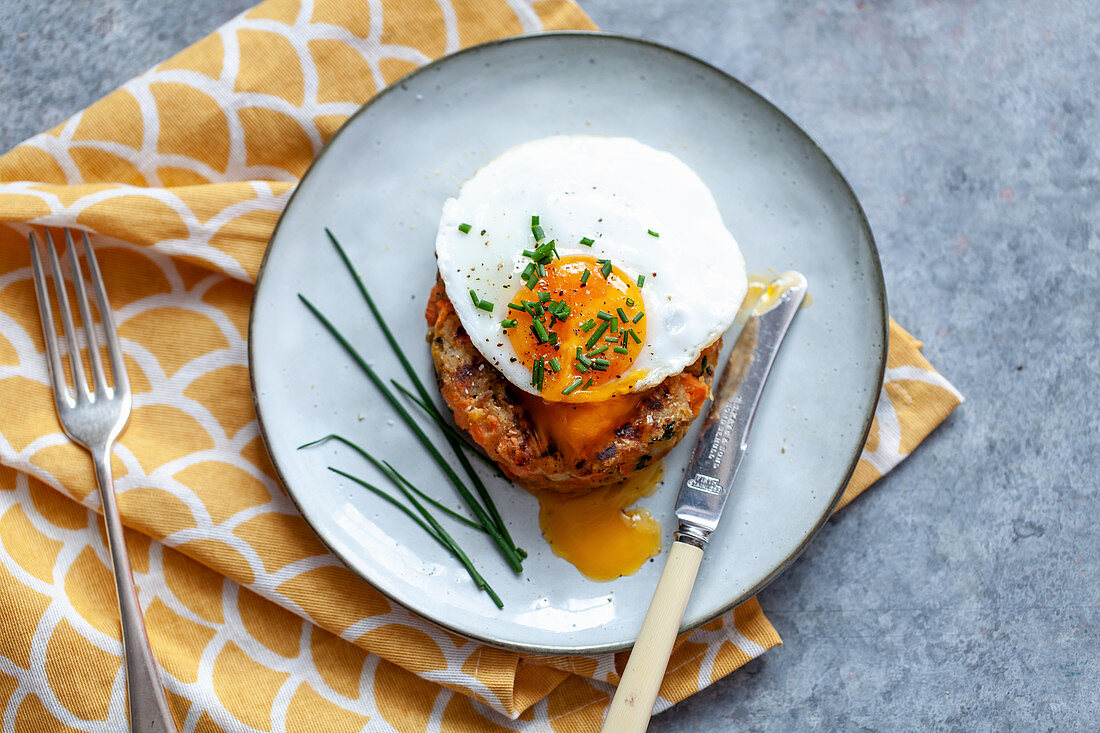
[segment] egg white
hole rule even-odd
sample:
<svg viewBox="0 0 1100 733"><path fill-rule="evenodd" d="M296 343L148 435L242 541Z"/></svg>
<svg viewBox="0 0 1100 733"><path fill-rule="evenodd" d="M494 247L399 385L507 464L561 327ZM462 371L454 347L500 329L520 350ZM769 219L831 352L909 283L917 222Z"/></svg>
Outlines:
<svg viewBox="0 0 1100 733"><path fill-rule="evenodd" d="M631 139L588 136L552 136L513 147L477 171L443 207L436 243L437 264L449 298L477 350L515 386L533 395L530 366L518 358L500 324L508 315L507 303L530 295L519 275L530 261L521 251L532 248L531 215L537 214L548 237L556 240L560 256L579 255L608 259L633 279L645 274L643 294L647 332L642 351L627 374L643 369L645 374L632 385L633 391L648 389L687 367L732 325L747 288L744 260L734 238L725 228L715 200L702 180L679 158ZM468 291L495 304L491 313L475 307ZM579 244L582 236L596 240L592 247ZM469 233L460 232L459 224L470 224Z"/></svg>

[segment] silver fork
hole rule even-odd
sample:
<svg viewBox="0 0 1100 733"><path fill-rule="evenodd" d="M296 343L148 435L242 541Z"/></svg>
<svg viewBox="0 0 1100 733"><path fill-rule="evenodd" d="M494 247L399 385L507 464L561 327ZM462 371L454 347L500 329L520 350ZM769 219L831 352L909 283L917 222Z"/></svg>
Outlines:
<svg viewBox="0 0 1100 733"><path fill-rule="evenodd" d="M113 485L110 457L112 445L128 421L131 409L131 393L123 357L101 275L87 233L82 233L86 259L106 340L114 386L108 386L79 262L71 233L66 228L65 236L77 303L84 328L95 391L89 392L60 264L51 235L46 231L46 245L67 342L75 396L68 389L55 330L48 289L35 235L30 233L32 268L58 417L66 435L91 453L103 508L120 612L123 647L126 665L130 729L144 733L173 733L177 730L158 676L156 662L151 650L135 588Z"/></svg>

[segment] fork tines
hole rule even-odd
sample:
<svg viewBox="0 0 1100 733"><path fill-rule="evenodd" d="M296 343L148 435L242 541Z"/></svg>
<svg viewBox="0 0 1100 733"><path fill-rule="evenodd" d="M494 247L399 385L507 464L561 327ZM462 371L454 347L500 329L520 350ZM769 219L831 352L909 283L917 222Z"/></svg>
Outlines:
<svg viewBox="0 0 1100 733"><path fill-rule="evenodd" d="M64 234L76 298L88 348L88 355L93 377L94 393L89 393L76 331L56 249L49 229L45 232L46 247L68 347L68 353L75 391L75 402L66 385L46 280L34 232L29 235L35 287L45 340L48 365L59 409L64 401L68 407L90 401L128 395L129 385L121 350L100 271L86 232L81 232L86 260L99 314L101 319L113 376L113 388L108 386L83 276L71 231L65 228Z"/></svg>

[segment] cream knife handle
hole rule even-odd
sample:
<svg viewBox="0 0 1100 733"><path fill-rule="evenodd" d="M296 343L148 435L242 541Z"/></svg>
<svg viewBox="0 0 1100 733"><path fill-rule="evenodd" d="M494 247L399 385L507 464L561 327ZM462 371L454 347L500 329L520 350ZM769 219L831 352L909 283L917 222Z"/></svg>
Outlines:
<svg viewBox="0 0 1100 733"><path fill-rule="evenodd" d="M603 724L602 733L629 733L646 730L686 607L703 555L703 549L676 540L671 547L670 552L646 615L640 632Z"/></svg>

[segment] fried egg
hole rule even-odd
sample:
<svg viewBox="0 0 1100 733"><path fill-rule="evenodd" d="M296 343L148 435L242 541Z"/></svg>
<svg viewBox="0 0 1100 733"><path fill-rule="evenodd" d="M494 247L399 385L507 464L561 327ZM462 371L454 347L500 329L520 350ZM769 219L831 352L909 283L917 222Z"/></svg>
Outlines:
<svg viewBox="0 0 1100 733"><path fill-rule="evenodd" d="M734 239L725 227L713 196L699 177L679 158L626 137L554 136L513 147L477 171L444 205L435 246L443 286L475 348L516 387L549 402L594 402L652 387L687 367L732 325L747 288L744 260Z"/></svg>

